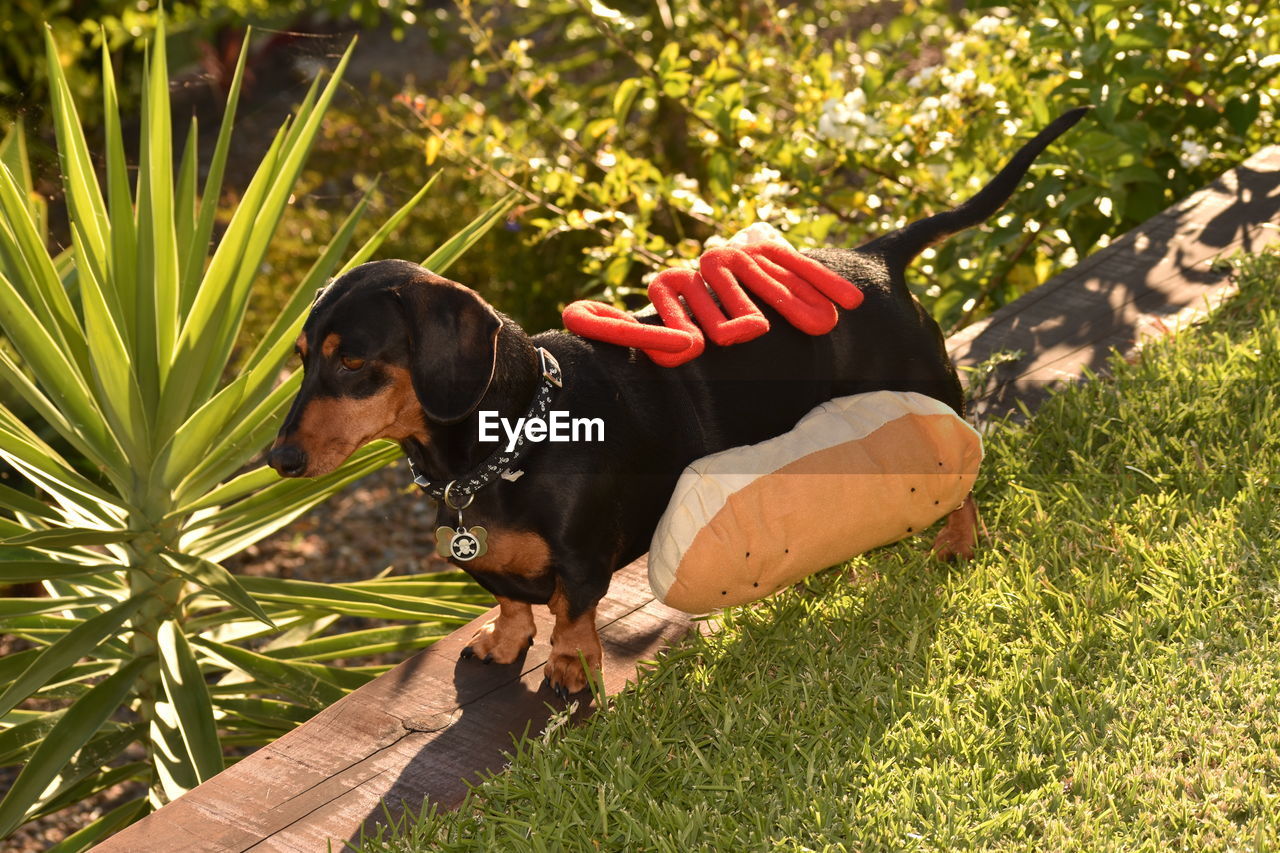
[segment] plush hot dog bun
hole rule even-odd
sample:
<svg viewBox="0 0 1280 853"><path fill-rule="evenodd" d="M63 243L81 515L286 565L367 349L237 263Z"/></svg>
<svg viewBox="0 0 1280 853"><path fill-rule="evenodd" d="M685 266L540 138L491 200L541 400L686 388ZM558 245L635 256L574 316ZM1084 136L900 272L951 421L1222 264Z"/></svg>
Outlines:
<svg viewBox="0 0 1280 853"><path fill-rule="evenodd" d="M831 400L812 410L788 433L755 445L735 448L699 459L685 469L652 539L648 573L654 593L667 605L695 614L760 599L817 571L923 530L962 503L975 482L982 455L981 436L942 402L914 392L879 391Z"/></svg>

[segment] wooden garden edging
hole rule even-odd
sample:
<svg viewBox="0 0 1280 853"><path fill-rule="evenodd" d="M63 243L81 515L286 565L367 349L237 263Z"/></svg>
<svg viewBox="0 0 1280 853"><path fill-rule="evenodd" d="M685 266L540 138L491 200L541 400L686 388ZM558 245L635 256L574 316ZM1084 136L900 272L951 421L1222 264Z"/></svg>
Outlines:
<svg viewBox="0 0 1280 853"><path fill-rule="evenodd" d="M335 851L383 816L383 801L395 809L401 800L417 805L424 796L445 808L455 807L478 774L499 769L515 735L539 733L550 718L553 696L540 686L552 621L543 608L535 608L539 640L522 661L508 666L486 666L457 656L476 628L497 613L495 609L334 704L303 725L95 848L106 853L144 853L148 851L324 851L331 839ZM1280 146L1272 146L1089 258L948 341L958 365L971 368L1002 352L1023 351L1023 357L1003 364L977 408L979 417L1010 411L1020 401L1033 407L1051 386L1103 368L1112 349L1129 350L1148 331L1164 331L1221 300L1233 287L1214 260L1240 249L1255 251L1280 240ZM605 648L605 690L613 695L635 676L637 663L654 657L696 622L656 601L649 590L644 558L619 573L599 611L600 634ZM584 701L574 719L587 717L592 707Z"/></svg>

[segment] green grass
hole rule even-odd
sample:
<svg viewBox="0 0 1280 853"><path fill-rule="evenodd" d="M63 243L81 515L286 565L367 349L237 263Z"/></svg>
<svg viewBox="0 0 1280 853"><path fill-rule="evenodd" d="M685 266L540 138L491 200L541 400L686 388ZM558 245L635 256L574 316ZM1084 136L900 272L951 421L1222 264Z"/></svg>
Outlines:
<svg viewBox="0 0 1280 853"><path fill-rule="evenodd" d="M1277 408L1280 379L1280 256L1244 260L1241 294L1207 324L1147 348L1137 364L1116 363L1114 380L1092 382L1051 398L1027 427L1002 423L990 433L978 497L990 535L970 563L949 567L930 560L923 537L873 553L759 604L727 612L723 632L686 641L586 725L518 744L509 770L477 787L459 812L403 822L389 842L394 849L495 850L1260 850L1280 848L1280 419Z"/></svg>

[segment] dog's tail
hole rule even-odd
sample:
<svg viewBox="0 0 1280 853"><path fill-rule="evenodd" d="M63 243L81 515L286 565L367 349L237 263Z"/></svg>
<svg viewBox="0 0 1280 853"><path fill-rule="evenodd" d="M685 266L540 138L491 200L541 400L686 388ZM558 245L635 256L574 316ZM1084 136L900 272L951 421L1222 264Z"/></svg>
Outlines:
<svg viewBox="0 0 1280 853"><path fill-rule="evenodd" d="M882 255L891 267L901 268L928 246L950 235L985 221L997 212L1014 192L1034 159L1055 139L1078 122L1090 108L1081 107L1061 115L1022 147L996 176L978 193L953 209L918 220L890 233L879 237L860 247L860 251Z"/></svg>

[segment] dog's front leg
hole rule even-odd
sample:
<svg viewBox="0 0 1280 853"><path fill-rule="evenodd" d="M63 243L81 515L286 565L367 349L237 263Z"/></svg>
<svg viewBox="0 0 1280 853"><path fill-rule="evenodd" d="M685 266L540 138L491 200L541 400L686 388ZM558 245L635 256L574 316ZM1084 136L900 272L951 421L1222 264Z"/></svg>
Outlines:
<svg viewBox="0 0 1280 853"><path fill-rule="evenodd" d="M972 558L975 548L979 523L976 501L971 492L960 507L949 514L943 528L936 537L932 549L933 555L944 560Z"/></svg>
<svg viewBox="0 0 1280 853"><path fill-rule="evenodd" d="M551 654L546 666L546 681L556 695L563 699L584 689L591 674L598 675L602 669L602 648L596 628L596 603L586 607L573 605L558 583L557 588L548 605L555 618L551 639Z"/></svg>
<svg viewBox="0 0 1280 853"><path fill-rule="evenodd" d="M462 658L477 657L485 663L509 664L515 661L531 644L536 633L536 629L530 604L498 596L499 615L479 629L461 653Z"/></svg>

